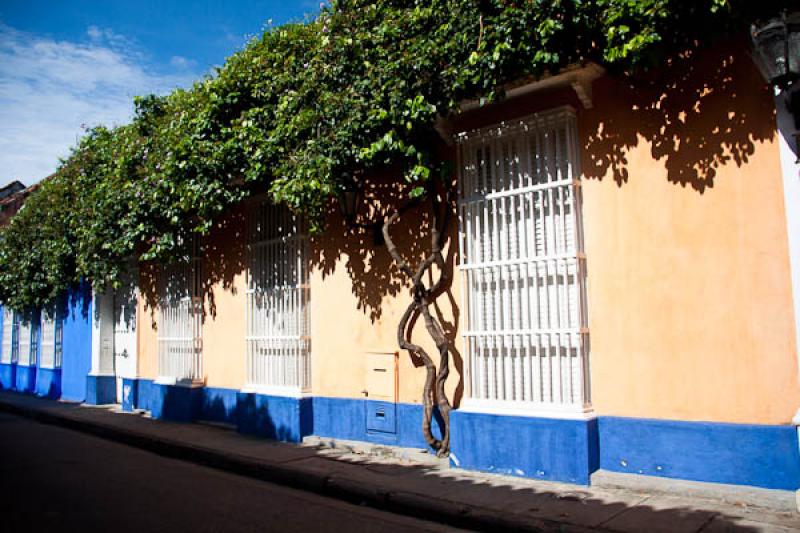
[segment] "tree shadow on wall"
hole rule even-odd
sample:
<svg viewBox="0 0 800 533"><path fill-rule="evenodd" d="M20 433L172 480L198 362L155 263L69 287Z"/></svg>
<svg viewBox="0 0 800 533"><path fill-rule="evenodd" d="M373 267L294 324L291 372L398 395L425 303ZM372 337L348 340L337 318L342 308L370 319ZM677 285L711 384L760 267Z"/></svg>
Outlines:
<svg viewBox="0 0 800 533"><path fill-rule="evenodd" d="M228 291L233 295L237 295L236 278L244 274L246 269L247 247L246 202L225 213L216 223L208 235L200 236L199 256L201 260L198 265L187 262L181 262L174 264L164 264L156 262L148 262L140 264L140 289L142 298L151 318L151 326L156 330L158 309L164 304L194 292L193 281L196 275L197 289L202 297L203 322L209 317L216 318L217 314L216 290ZM192 274L192 269L196 269L196 274ZM191 254L187 249L186 256Z"/></svg>
<svg viewBox="0 0 800 533"><path fill-rule="evenodd" d="M209 315L214 319L217 315L217 305L214 289L221 289L228 292L235 296L238 292L235 283L236 277L244 275L247 267L247 202L229 211L215 224L213 229L202 241L202 254L203 262L202 267L201 288L204 304L204 317Z"/></svg>
<svg viewBox="0 0 800 533"><path fill-rule="evenodd" d="M331 204L326 218L326 232L311 238L311 265L326 278L333 273L341 259L346 258L344 265L352 283L353 292L358 302L358 309L366 313L373 322L381 319L383 300L387 297L396 297L410 287L405 278L399 271L384 245L375 245L375 232L380 230L379 225L374 228L355 227L349 230L338 212L336 205ZM408 200L408 190L401 181L399 170L393 169L369 178L366 182L358 224L380 222L395 208ZM421 261L429 247L429 233L428 214L419 206L408 211L391 229L391 234L403 256L413 265Z"/></svg>
<svg viewBox="0 0 800 533"><path fill-rule="evenodd" d="M755 151L755 143L771 140L775 134L775 111L768 87L740 42L729 42L714 48L685 52L649 73L633 77L606 76L595 82L593 89L595 102L603 103L583 114L581 127L584 143L583 175L588 179L601 179L610 175L620 187L631 178L628 169L630 153L643 141L649 143L652 159L663 162L668 181L685 187L689 186L701 194L713 187L720 167L733 163L739 166L746 164Z"/></svg>
<svg viewBox="0 0 800 533"><path fill-rule="evenodd" d="M351 283L352 294L356 297L358 309L374 324L382 320L385 302L396 300L399 308L403 309L412 301L411 282L398 268L384 244L375 244L375 234L381 226L372 227L371 223L380 223L396 209L408 203L410 187L403 179L401 171L396 168L389 168L366 179L360 215L357 222L368 227L356 227L349 230L334 204L328 210L326 221L326 233L311 238L311 267L319 271L324 280L333 274L342 261ZM444 249L449 281L432 308L449 341L451 359L458 375L453 402L457 408L463 393L463 359L455 344L460 313L458 304L451 287L457 262L457 233L455 202L449 205L451 212ZM431 219L429 203L425 201L406 210L389 231L397 249L414 271L430 251L431 237ZM410 328L418 339L430 340L423 324L412 322ZM411 362L417 367L424 365L419 357L411 355ZM426 284L429 288L434 282L429 272ZM448 313L442 305L444 299L452 310ZM439 273L434 266L432 274L438 277Z"/></svg>

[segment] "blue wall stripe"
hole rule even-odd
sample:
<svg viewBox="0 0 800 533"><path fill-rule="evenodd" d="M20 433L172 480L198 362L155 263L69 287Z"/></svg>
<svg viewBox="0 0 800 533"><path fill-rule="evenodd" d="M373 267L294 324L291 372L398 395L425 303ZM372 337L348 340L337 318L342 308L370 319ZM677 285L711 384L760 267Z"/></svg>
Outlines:
<svg viewBox="0 0 800 533"><path fill-rule="evenodd" d="M89 375L86 379L86 396L85 403L95 405L102 405L115 403L116 397L116 382L114 376L97 376Z"/></svg>
<svg viewBox="0 0 800 533"><path fill-rule="evenodd" d="M597 469L598 457L597 419L573 420L497 415L455 411L452 415L452 448L460 467L497 473L588 485L590 474Z"/></svg>
<svg viewBox="0 0 800 533"><path fill-rule="evenodd" d="M237 425L237 414L239 398L239 391L231 389L206 387L204 393L198 418L209 421Z"/></svg>
<svg viewBox="0 0 800 533"><path fill-rule="evenodd" d="M10 364L0 363L0 388L7 390L14 390L16 383L16 364L8 363Z"/></svg>
<svg viewBox="0 0 800 533"><path fill-rule="evenodd" d="M37 371L36 378L35 394L39 396L54 399L60 398L61 392L61 369L52 369L39 367Z"/></svg>
<svg viewBox="0 0 800 533"><path fill-rule="evenodd" d="M394 432L373 430L368 430L368 416L374 416L376 409L387 404L387 402L378 402L373 400L324 397L314 396L313 401L313 434L318 436L379 443L405 447L428 448L427 444L422 436L422 422L423 414L421 405L401 403L396 404ZM434 420L432 429L435 436L440 439L441 432L438 420Z"/></svg>
<svg viewBox="0 0 800 533"><path fill-rule="evenodd" d="M746 485L777 489L796 490L800 487L800 455L797 431L793 426L774 426L661 420L613 417L602 417L599 422L600 442L600 467L607 470L700 481Z"/></svg>
<svg viewBox="0 0 800 533"><path fill-rule="evenodd" d="M32 393L35 391L36 379L36 372L37 368L35 365L31 366L16 364L16 381L14 387L16 391L27 393Z"/></svg>

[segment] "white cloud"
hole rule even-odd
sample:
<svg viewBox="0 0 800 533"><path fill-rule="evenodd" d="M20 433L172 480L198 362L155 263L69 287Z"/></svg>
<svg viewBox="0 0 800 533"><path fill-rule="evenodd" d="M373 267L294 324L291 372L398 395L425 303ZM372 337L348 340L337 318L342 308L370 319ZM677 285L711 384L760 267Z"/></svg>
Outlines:
<svg viewBox="0 0 800 533"><path fill-rule="evenodd" d="M95 41L101 39L103 35L103 31L98 27L94 25L90 25L87 30L87 34L91 39Z"/></svg>
<svg viewBox="0 0 800 533"><path fill-rule="evenodd" d="M0 187L17 178L30 185L56 170L60 157L66 156L86 126L119 124L130 120L133 108L132 100L135 95L167 92L177 86L187 86L200 75L188 71L192 64L188 59L178 73L158 74L145 66L142 54L125 38L108 29L91 26L87 29L88 43L53 40L18 31L0 23Z"/></svg>
<svg viewBox="0 0 800 533"><path fill-rule="evenodd" d="M104 44L114 49L119 50L124 54L131 56L138 47L134 41L120 34L118 34L109 28L101 28L91 24L87 29L87 35L94 44Z"/></svg>
<svg viewBox="0 0 800 533"><path fill-rule="evenodd" d="M173 56L170 60L170 65L176 68L181 70L185 70L193 68L197 65L196 61L192 60L182 56Z"/></svg>

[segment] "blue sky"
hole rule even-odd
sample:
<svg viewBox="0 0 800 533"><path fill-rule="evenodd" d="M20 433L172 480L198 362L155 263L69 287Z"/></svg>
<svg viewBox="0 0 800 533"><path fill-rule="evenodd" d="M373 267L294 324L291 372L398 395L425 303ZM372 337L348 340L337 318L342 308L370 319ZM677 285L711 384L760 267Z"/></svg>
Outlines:
<svg viewBox="0 0 800 533"><path fill-rule="evenodd" d="M131 117L133 96L152 92L164 93L178 86L187 86L224 62L225 58L243 46L250 37L260 34L268 25L301 20L319 10L319 1L282 2L277 0L184 1L172 0L0 0L0 187L15 179L31 184L52 173L86 127L124 123Z"/></svg>

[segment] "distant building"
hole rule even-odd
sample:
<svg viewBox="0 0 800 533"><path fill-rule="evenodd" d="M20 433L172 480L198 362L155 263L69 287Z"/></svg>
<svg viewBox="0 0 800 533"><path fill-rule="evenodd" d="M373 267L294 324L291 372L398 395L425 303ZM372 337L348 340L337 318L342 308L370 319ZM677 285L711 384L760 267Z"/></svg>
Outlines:
<svg viewBox="0 0 800 533"><path fill-rule="evenodd" d="M26 188L25 185L18 181L15 181L10 184L0 189L0 227L4 227L9 223L11 218L22 208L27 197L40 186L38 183Z"/></svg>
<svg viewBox="0 0 800 533"><path fill-rule="evenodd" d="M26 188L24 184L17 180L16 180L1 188L0 189L0 199L6 198Z"/></svg>

